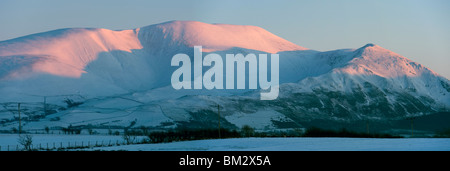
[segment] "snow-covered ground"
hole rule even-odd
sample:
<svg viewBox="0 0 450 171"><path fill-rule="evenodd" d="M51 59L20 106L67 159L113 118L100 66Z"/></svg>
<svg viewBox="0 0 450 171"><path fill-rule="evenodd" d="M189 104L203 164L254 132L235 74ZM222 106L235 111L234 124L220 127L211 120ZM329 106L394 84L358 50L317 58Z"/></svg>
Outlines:
<svg viewBox="0 0 450 171"><path fill-rule="evenodd" d="M155 144L144 144L120 146L95 148L95 150L117 150L140 151L185 151L183 150L192 151L342 151L340 150L347 151L450 151L450 138L413 138L391 139L359 138L236 138L234 139L206 140L189 141Z"/></svg>
<svg viewBox="0 0 450 171"><path fill-rule="evenodd" d="M92 146L98 145L98 146L102 145L106 146L110 144L124 144L125 142L122 136L100 135L71 135L49 134L30 134L32 138L33 149L38 148L47 149L57 149L63 147L63 148L72 147L81 147L81 146L85 147L89 146L94 147ZM19 143L19 135L15 134L0 134L0 151L9 151L7 150L14 151L20 150L24 147ZM140 140L145 137L136 137L135 142L141 141Z"/></svg>
<svg viewBox="0 0 450 171"><path fill-rule="evenodd" d="M407 138L389 139L367 138L243 138L221 139L206 140L186 141L167 143L123 145L124 141L123 136L97 135L68 135L46 134L31 134L33 139L33 146L37 149L40 145L44 150L48 146L51 150L55 145L58 149L61 145L65 148L69 145L72 147L76 145L81 146L82 142L85 147L90 143L91 148L74 149L77 150L104 150L109 151L116 150L139 151L342 151L435 151L450 151L450 138ZM19 136L16 134L0 134L0 141L1 151L7 151L9 145L9 150L16 151L16 147L22 148L18 141ZM97 143L99 146L102 142L103 147L93 147ZM136 142L140 140L147 137L137 137ZM111 145L118 143L122 145Z"/></svg>

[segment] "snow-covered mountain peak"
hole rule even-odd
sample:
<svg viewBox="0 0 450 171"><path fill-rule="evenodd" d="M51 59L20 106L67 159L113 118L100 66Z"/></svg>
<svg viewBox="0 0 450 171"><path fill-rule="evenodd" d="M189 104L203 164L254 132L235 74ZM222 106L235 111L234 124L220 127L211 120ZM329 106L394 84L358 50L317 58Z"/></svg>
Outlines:
<svg viewBox="0 0 450 171"><path fill-rule="evenodd" d="M19 58L11 58L11 56L27 56L21 59L29 65L25 66L11 66L10 70L5 70L12 73L8 73L0 74L0 76L22 75L24 70L36 73L45 73L67 77L79 77L85 72L84 69L89 63L97 59L98 55L103 52L118 51L130 52L134 49L143 49L134 30L130 30L114 31L106 29L73 28L71 29L61 29L22 37L1 42L0 43L0 63L10 63ZM27 62L32 56L33 62ZM19 67L25 67L23 70Z"/></svg>
<svg viewBox="0 0 450 171"><path fill-rule="evenodd" d="M338 69L346 73L354 75L376 75L381 77L390 78L396 78L405 76L412 77L417 77L425 73L434 75L438 75L438 74L430 70L422 65L415 62L407 58L375 44L370 43L354 51L353 58L344 68Z"/></svg>
<svg viewBox="0 0 450 171"><path fill-rule="evenodd" d="M372 43L369 43L360 48L364 48L377 47L381 47L377 45Z"/></svg>
<svg viewBox="0 0 450 171"><path fill-rule="evenodd" d="M0 62L2 66L0 73L0 79L19 78L25 75L40 73L73 78L80 78L82 74L90 72L86 67L98 59L101 54L105 55L118 52L126 54L125 56L135 56L137 51L143 58L139 60L150 60L147 56L166 57L178 53L185 52L195 46L203 46L203 51L207 52L228 50L234 48L240 48L273 53L284 51L306 50L306 48L296 45L269 32L259 27L242 25L216 24L210 24L194 21L172 21L129 30L116 31L98 28L72 28L60 29L26 36L0 42ZM109 58L109 62L103 62L101 68L109 67L113 64L121 67L126 65L117 64L117 60L125 60L122 56L111 55L118 59ZM149 70L159 70L151 66ZM170 61L168 58L163 61Z"/></svg>
<svg viewBox="0 0 450 171"><path fill-rule="evenodd" d="M365 56L369 56L375 53L382 54L380 53L389 54L395 54L395 53L378 45L371 43L369 43L354 51L358 55Z"/></svg>
<svg viewBox="0 0 450 171"><path fill-rule="evenodd" d="M203 46L203 51L207 52L228 50L234 47L256 50L271 53L275 53L283 51L308 50L306 48L299 46L277 36L260 27L244 25L216 24L209 24L196 21L171 21L165 23L152 25L140 28L139 31L141 41L145 44L153 45L157 42L170 46L177 45L183 45L188 47L199 46Z"/></svg>

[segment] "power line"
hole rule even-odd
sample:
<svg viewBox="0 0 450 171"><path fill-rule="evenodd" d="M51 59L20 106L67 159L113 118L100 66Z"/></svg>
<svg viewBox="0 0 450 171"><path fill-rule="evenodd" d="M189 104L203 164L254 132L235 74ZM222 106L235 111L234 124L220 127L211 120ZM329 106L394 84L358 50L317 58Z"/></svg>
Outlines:
<svg viewBox="0 0 450 171"><path fill-rule="evenodd" d="M21 103L18 103L18 108L19 122L19 135L20 135L22 130L21 123L20 107Z"/></svg>

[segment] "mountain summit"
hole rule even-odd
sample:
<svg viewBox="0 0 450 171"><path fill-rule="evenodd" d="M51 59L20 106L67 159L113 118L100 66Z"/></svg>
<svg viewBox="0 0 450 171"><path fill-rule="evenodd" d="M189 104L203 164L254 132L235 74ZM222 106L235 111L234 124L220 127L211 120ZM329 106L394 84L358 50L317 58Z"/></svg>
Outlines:
<svg viewBox="0 0 450 171"><path fill-rule="evenodd" d="M222 24L210 24L193 21L172 21L129 30L114 31L105 29L87 28L68 28L30 35L0 42L0 103L5 109L0 111L0 118L11 127L15 127L15 105L20 102L25 115L30 118L37 118L35 124L29 123L28 128L45 125L50 126L84 125L129 127L131 121L133 126L142 126L160 128L186 127L193 128L216 126L210 121L216 118L217 103L221 106L222 123L224 128L239 128L246 124L258 129L291 128L301 128L312 124L317 120L347 122L363 120L372 120L385 121L450 111L450 81L422 65L387 49L371 43L357 49L345 49L323 52L306 49L281 38L259 27ZM272 101L259 101L259 90L244 90L240 91L222 90L174 90L170 85L171 75L175 69L171 64L171 58L177 53L193 54L193 46L203 46L204 55L211 52L222 54L279 53L280 82L279 99Z"/></svg>
<svg viewBox="0 0 450 171"><path fill-rule="evenodd" d="M260 27L243 25L215 24L210 24L194 21L173 21L165 23L147 26L138 29L140 39L142 43L153 45L160 48L176 45L184 45L190 47L202 45L204 52L221 51L227 50L234 47L256 50L269 53L276 53L282 51L306 50L306 48L296 45L273 34Z"/></svg>
<svg viewBox="0 0 450 171"><path fill-rule="evenodd" d="M45 73L67 77L78 77L87 72L86 67L104 53L119 52L128 52L136 56L140 49L151 54L164 55L168 56L174 54L164 54L173 51L181 51L198 45L203 46L203 52L222 51L237 47L271 53L286 51L306 50L306 48L296 45L273 34L259 27L251 26L220 24L210 24L193 21L173 21L164 23L152 25L131 30L114 31L105 29L77 28L60 29L43 33L40 33L0 42L0 61L3 65L0 71L0 79L14 77L20 75L27 75L31 72L38 73Z"/></svg>

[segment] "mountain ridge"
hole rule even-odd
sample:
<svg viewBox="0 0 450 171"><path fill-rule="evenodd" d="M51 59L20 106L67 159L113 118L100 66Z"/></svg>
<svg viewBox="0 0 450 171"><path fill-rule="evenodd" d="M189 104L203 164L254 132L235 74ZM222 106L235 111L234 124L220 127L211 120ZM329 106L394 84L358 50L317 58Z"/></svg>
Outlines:
<svg viewBox="0 0 450 171"><path fill-rule="evenodd" d="M106 29L80 28L49 31L0 42L0 103L5 108L0 111L0 118L11 124L5 127L16 127L15 116L16 102L21 102L27 116L32 117L38 116L43 118L40 122L29 123L29 127L46 125L63 126L70 124L114 125L128 126L133 120L136 126L145 126L171 128L175 126L207 127L215 125L210 123L218 104L222 107L223 118L229 127L240 127L247 124L260 129L274 129L283 122L294 123L289 125L307 125L306 121L321 119L340 121L367 119L383 120L395 119L450 110L450 81L424 66L380 46L370 43L357 49L343 49L321 52L308 49L294 44L256 26L240 26L224 24L210 24L192 21L172 21L129 30L114 31ZM261 90L181 90L177 91L170 87L170 76L176 68L170 65L171 57L179 52L193 56L193 47L202 44L204 51L203 55L210 53L226 54L275 53L280 54L280 94L277 100L264 102L257 98ZM42 109L42 99L46 99L45 103L51 106L52 115ZM72 100L82 104L71 108L66 102ZM54 122L55 118L60 118L61 122Z"/></svg>

